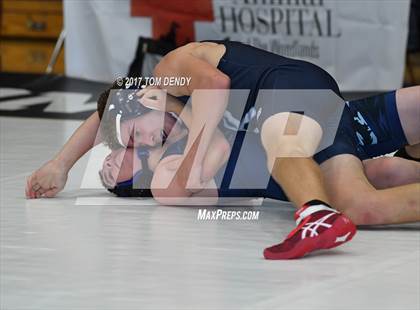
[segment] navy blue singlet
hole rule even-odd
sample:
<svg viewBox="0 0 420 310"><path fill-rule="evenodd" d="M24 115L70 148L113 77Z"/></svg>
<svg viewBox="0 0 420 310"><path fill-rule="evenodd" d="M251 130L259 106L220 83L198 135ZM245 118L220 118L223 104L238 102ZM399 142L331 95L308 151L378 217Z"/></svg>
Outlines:
<svg viewBox="0 0 420 310"><path fill-rule="evenodd" d="M323 69L309 62L287 58L276 54L234 41L219 41L213 40L207 41L225 45L226 51L220 60L217 68L229 77L231 89L250 89L245 110L241 115L232 107L228 106L219 128L224 132L231 144L232 150L230 159L214 178L219 186L219 197L264 197L282 200L288 200L286 196L274 179L270 176L266 167L266 156L258 134L251 135L250 139L256 143L242 144L247 128L247 123L256 115L251 113L260 89L330 89L340 97L342 96L335 80ZM351 154L362 160L394 151L407 143L396 109L395 92L391 92L364 99L348 102L344 108L340 123L333 145L316 154L314 158L319 164L334 156L342 154ZM265 188L249 188L238 189L241 185L238 179L270 180ZM240 121L239 129L233 130L229 129L232 118ZM239 150L245 147L242 151L248 156L238 158ZM185 103L189 97L179 98ZM232 178L235 172L234 185L232 189ZM235 140L234 136L236 131L238 132ZM270 117L266 115L261 118Z"/></svg>
<svg viewBox="0 0 420 310"><path fill-rule="evenodd" d="M255 116L252 109L260 89L329 89L341 97L337 83L327 72L315 65L305 61L291 59L237 42L227 41L208 41L226 45L226 51L220 60L217 68L230 77L230 89L250 89L245 111L228 106L219 127L227 138L232 148L231 155L225 166L221 168L215 177L215 181L219 188L219 197L264 197L282 200L288 199L280 187L269 174L266 165L266 156L258 133L254 132L254 128L248 128L249 121ZM351 154L362 160L394 151L407 143L397 112L395 96L395 91L369 98L348 102L344 108L333 145L314 155L314 159L320 163L334 156L342 154ZM177 142L177 146L170 147L164 156L183 153L185 146L186 140ZM242 144L247 130L252 143ZM257 183L267 183L268 179L268 185L253 187L246 182ZM185 96L178 98L185 103L190 98ZM247 156L238 156L241 151ZM268 118L268 114L261 118Z"/></svg>
<svg viewBox="0 0 420 310"><path fill-rule="evenodd" d="M226 49L218 64L217 68L229 77L231 89L250 89L244 111L228 105L227 110L219 127L227 136L232 148L231 156L228 162L215 177L216 183L219 187L219 197L265 197L282 200L288 200L281 188L270 175L266 167L266 156L260 140L259 134L248 134L248 138L255 142L243 144L245 133L248 128L247 124L256 115L251 113L251 109L255 103L258 93L260 89L330 89L341 97L337 84L327 72L313 64L280 56L239 42L229 41L207 41L225 45ZM241 123L240 129L227 129L236 121ZM253 180L253 184L258 184L257 188L247 187L245 180ZM185 103L189 97L179 97ZM239 152L243 152L246 156L239 156ZM236 139L231 137L237 133ZM234 184L231 184L234 176ZM261 184L266 184L262 188Z"/></svg>

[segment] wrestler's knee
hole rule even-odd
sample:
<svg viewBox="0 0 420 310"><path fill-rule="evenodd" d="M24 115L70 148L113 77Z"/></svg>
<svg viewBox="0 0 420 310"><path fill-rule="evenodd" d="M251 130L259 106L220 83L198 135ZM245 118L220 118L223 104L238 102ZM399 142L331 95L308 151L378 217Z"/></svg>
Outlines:
<svg viewBox="0 0 420 310"><path fill-rule="evenodd" d="M370 182L378 188L386 188L400 185L406 183L407 183L408 174L413 176L410 179L416 180L418 173L418 169L415 163L407 169L407 160L402 158L394 157L384 157L376 159L370 160L364 163L364 170L366 175Z"/></svg>
<svg viewBox="0 0 420 310"><path fill-rule="evenodd" d="M278 113L270 117L263 123L261 131L261 140L270 161L272 159L284 157L311 157L315 152L322 137L322 131L321 127L316 121L309 117L294 113L284 112L282 113Z"/></svg>
<svg viewBox="0 0 420 310"><path fill-rule="evenodd" d="M380 158L378 159L370 160L364 164L364 170L367 177L371 183L376 184L381 184L385 183L388 184L392 184L396 182L399 176L399 169L398 158Z"/></svg>

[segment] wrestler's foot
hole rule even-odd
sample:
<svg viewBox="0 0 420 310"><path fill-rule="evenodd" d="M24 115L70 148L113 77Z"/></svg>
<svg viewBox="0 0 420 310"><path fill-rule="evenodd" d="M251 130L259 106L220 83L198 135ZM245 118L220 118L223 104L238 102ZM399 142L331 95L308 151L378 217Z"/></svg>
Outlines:
<svg viewBox="0 0 420 310"><path fill-rule="evenodd" d="M314 200L307 203L295 213L295 218L297 226L287 237L282 243L275 245L264 250L264 257L267 259L292 259L299 258L307 254L316 250L333 248L351 240L356 232L356 227L348 218L339 212L329 207L320 200Z"/></svg>

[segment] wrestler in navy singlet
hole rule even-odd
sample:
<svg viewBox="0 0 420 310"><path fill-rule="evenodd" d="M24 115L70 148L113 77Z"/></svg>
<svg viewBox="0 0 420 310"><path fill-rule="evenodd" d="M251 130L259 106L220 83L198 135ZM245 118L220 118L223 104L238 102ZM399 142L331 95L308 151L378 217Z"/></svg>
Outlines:
<svg viewBox="0 0 420 310"><path fill-rule="evenodd" d="M242 143L250 121L256 116L252 109L260 89L329 89L342 98L336 82L327 72L315 65L304 61L291 59L237 42L227 41L208 41L226 45L226 51L220 60L217 68L230 77L230 89L250 89L244 113L228 108L218 128L225 134L232 148L231 155L226 165L219 170L215 177L215 181L219 188L219 197L264 197L287 201L287 198L281 188L269 174L266 165L266 155L261 143L259 134L253 132L250 136L253 143ZM314 159L320 163L334 156L342 154L352 154L362 160L394 151L407 144L397 112L395 98L395 91L385 94L346 103L333 144L315 155ZM234 189L230 186L234 172L236 179L254 179L269 180L266 187L257 189L250 188ZM169 148L164 157L173 154L182 154L186 143L186 139ZM238 155L242 147L246 147L245 156L238 159ZM182 102L187 103L188 97L178 97ZM270 115L264 115L262 121Z"/></svg>
<svg viewBox="0 0 420 310"><path fill-rule="evenodd" d="M230 77L230 89L250 89L245 111L241 116L232 109L227 108L229 117L224 117L219 128L225 132L229 132L224 126L232 116L238 120L242 120L238 135L234 141L230 141L232 148L232 153L227 165L224 176L216 175L216 181L222 179L219 191L220 196L265 197L282 200L287 199L280 186L270 176L267 187L263 189L230 189L229 185L234 171L239 171L243 178L265 178L267 173L265 153L258 134L251 138L256 142L251 146L247 145L248 149L243 153L250 156L239 162L236 162L242 143L247 124L244 120L250 121L255 114L251 113L260 89L329 89L342 98L337 82L328 73L319 67L308 62L287 58L236 41L207 41L225 45L226 51L220 60L217 68ZM334 156L342 154L352 154L362 160L391 152L407 144L397 113L395 99L395 92L389 93L346 103L333 145L318 153L313 157L319 164ZM182 101L186 102L189 97L183 97Z"/></svg>

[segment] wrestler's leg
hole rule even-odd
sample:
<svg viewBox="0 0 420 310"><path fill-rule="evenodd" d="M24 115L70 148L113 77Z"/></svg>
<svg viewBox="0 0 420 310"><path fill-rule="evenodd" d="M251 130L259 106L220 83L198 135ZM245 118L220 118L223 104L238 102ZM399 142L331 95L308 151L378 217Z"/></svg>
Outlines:
<svg viewBox="0 0 420 310"><path fill-rule="evenodd" d="M334 206L349 217L355 224L361 225L387 224L420 221L420 183L416 183L399 186L387 189L377 190L370 184L364 173L363 165L359 159L352 155L338 155L324 162L321 166L330 198Z"/></svg>
<svg viewBox="0 0 420 310"><path fill-rule="evenodd" d="M396 104L398 113L403 130L409 144L410 145L416 145L420 143L420 121L419 123L420 115L420 86L416 86L412 87L404 88L396 91ZM415 146L417 147L412 149L414 151L415 149L419 150L419 146Z"/></svg>
<svg viewBox="0 0 420 310"><path fill-rule="evenodd" d="M329 201L320 168L311 157L314 153L321 139L322 131L319 125L311 118L293 113L278 113L267 119L263 124L261 132L261 139L267 155L267 166L275 181L280 184L288 197L299 209L295 215L297 227L291 232L283 242L265 249L264 257L268 259L284 259L297 258L316 250L333 248L351 240L356 232L354 224L346 217L329 206Z"/></svg>
<svg viewBox="0 0 420 310"><path fill-rule="evenodd" d="M405 149L409 156L413 157L411 158L419 159L420 157L420 144L416 144L414 145L410 145L405 147Z"/></svg>
<svg viewBox="0 0 420 310"><path fill-rule="evenodd" d="M420 159L420 121L419 123L420 115L420 86L416 86L412 87L400 89L396 91L396 104L401 124L409 145L404 148L399 150L395 155L404 158L418 160Z"/></svg>
<svg viewBox="0 0 420 310"><path fill-rule="evenodd" d="M420 144L415 144L417 145L407 145L400 149L395 153L394 152L394 157L398 157L410 160L414 160L415 161L420 162Z"/></svg>
<svg viewBox="0 0 420 310"><path fill-rule="evenodd" d="M290 201L294 203L296 207L301 207L305 203L314 199L318 199L328 203L328 198L325 189L320 167L311 157L314 153L322 136L322 130L317 122L308 117L293 113L279 113L267 119L263 124L261 132L261 139L267 155L267 166L273 177L282 187Z"/></svg>
<svg viewBox="0 0 420 310"><path fill-rule="evenodd" d="M363 161L363 166L365 174L370 183L377 189L382 189L420 182L420 163L402 158L396 157L382 157Z"/></svg>

